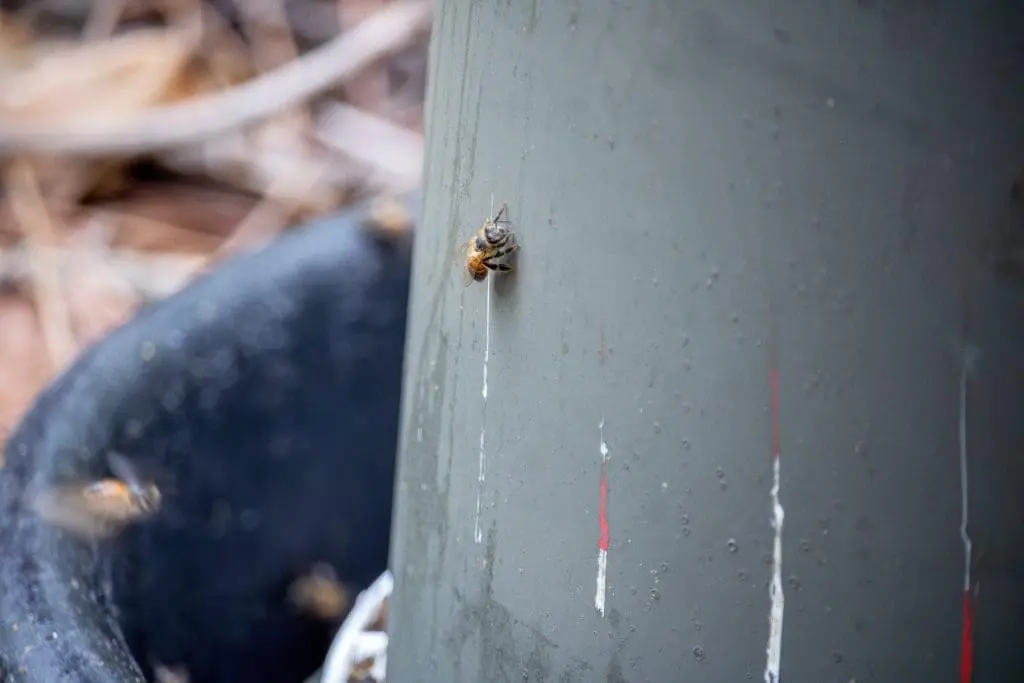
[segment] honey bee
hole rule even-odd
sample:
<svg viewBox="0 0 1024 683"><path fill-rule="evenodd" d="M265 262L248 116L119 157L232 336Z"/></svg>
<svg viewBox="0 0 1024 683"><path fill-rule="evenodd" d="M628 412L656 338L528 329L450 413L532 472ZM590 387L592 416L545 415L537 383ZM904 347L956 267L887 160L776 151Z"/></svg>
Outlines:
<svg viewBox="0 0 1024 683"><path fill-rule="evenodd" d="M124 456L116 453L108 453L107 461L114 478L105 478L91 483L60 486L42 492L35 497L32 507L42 519L77 535L95 538L109 537L129 523L150 517L159 510L162 500L161 492L154 484L142 481L130 460Z"/></svg>
<svg viewBox="0 0 1024 683"><path fill-rule="evenodd" d="M499 263L495 260L516 252L520 247L516 240L515 235L509 227L511 223L507 218L507 204L503 202L498 214L492 219L487 219L474 236L461 245L460 249L464 259L464 276L467 285L471 283L485 280L490 271L510 273L514 268L507 263Z"/></svg>
<svg viewBox="0 0 1024 683"><path fill-rule="evenodd" d="M341 619L350 603L349 593L338 579L333 569L328 564L319 563L289 586L288 597L295 607L326 621L336 621Z"/></svg>

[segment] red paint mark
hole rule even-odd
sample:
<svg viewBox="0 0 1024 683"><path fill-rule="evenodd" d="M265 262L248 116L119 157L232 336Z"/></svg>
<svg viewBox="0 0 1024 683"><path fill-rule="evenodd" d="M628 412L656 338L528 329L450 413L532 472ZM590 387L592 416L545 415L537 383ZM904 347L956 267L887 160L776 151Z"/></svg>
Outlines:
<svg viewBox="0 0 1024 683"><path fill-rule="evenodd" d="M603 461L601 465L599 489L599 508L598 512L600 533L598 541L598 546L599 550L607 551L609 546L609 528L607 520L607 482L606 467Z"/></svg>
<svg viewBox="0 0 1024 683"><path fill-rule="evenodd" d="M962 620L961 645L960 683L971 683L973 671L973 642L972 638L973 622L973 606L969 589L964 591L962 602Z"/></svg>

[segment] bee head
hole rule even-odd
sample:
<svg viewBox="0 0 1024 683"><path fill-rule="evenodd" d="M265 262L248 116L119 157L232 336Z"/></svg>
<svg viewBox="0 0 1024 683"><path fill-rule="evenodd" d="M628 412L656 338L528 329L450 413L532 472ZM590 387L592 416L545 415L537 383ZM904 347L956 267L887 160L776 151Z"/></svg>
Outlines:
<svg viewBox="0 0 1024 683"><path fill-rule="evenodd" d="M484 226L484 235L486 242L492 245L504 239L509 235L510 231L505 225L489 222Z"/></svg>

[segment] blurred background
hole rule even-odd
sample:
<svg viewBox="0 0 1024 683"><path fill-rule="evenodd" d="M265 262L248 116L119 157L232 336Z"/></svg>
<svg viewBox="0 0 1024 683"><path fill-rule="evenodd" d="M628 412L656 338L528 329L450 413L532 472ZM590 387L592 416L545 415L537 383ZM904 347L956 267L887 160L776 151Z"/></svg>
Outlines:
<svg viewBox="0 0 1024 683"><path fill-rule="evenodd" d="M36 392L91 342L126 319L140 306L167 296L232 253L258 247L282 230L354 202L364 195L408 190L419 184L422 162L423 110L430 17L427 5L401 13L387 0L36 0L0 3L0 158L4 161L0 209L0 427L5 435L30 405ZM267 74L287 65L290 70L235 107L215 101L233 87L258 85ZM218 117L259 117L258 124L241 131ZM156 140L154 132L193 138L181 143ZM273 101L276 111L265 117L252 109Z"/></svg>

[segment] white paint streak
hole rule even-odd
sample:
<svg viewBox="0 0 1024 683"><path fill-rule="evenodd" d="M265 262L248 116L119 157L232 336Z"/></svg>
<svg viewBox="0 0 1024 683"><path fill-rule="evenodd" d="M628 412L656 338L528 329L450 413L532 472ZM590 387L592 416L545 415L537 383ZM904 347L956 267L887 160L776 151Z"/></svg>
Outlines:
<svg viewBox="0 0 1024 683"><path fill-rule="evenodd" d="M478 493L476 501L476 508L474 538L477 544L482 543L482 534L480 514L481 512L481 501L483 486L485 479L484 470L485 452L484 448L485 440L485 431L482 427L480 435L478 466Z"/></svg>
<svg viewBox="0 0 1024 683"><path fill-rule="evenodd" d="M962 365L960 383L959 436L961 492L961 517L960 534L964 551L964 590L969 592L971 579L970 572L972 553L972 544L968 531L968 459L967 436L967 384L969 374L973 368L976 357L976 350L969 347L965 353Z"/></svg>
<svg viewBox="0 0 1024 683"><path fill-rule="evenodd" d="M359 594L353 607L335 636L324 663L321 679L322 683L341 683L348 681L358 662L357 655L365 655L368 650L374 650L378 658L386 656L387 638L384 634L367 634L365 630L380 611L382 605L392 592L394 580L390 570L385 570L367 589ZM365 637L369 637L369 642L360 644Z"/></svg>
<svg viewBox="0 0 1024 683"><path fill-rule="evenodd" d="M603 618L605 614L606 588L607 556L607 550L599 549L597 561L597 572L595 602L595 606Z"/></svg>
<svg viewBox="0 0 1024 683"><path fill-rule="evenodd" d="M606 442L604 438L603 431L604 420L602 418L599 424L600 450L601 458L603 462L607 463L609 456L609 450Z"/></svg>
<svg viewBox="0 0 1024 683"><path fill-rule="evenodd" d="M771 491L772 507L773 511L772 524L774 531L772 574L770 589L771 602L769 623L770 629L766 651L767 660L764 676L764 683L778 683L781 659L781 652L784 606L784 596L782 582L782 533L784 518L784 510L779 500L780 478L780 455L776 454L773 461L773 483Z"/></svg>
<svg viewBox="0 0 1024 683"><path fill-rule="evenodd" d="M607 552L604 548L599 548L597 563L596 592L595 595L595 606L603 618L605 613L606 591L607 581L606 577L607 567ZM599 448L599 452L603 463L607 463L609 456L609 450L603 434L603 429L604 421L603 417L599 423L599 435L600 439ZM599 505L603 502L599 500Z"/></svg>
<svg viewBox="0 0 1024 683"><path fill-rule="evenodd" d="M480 515L481 509L481 501L484 479L485 439L485 425L482 424L480 433L478 467L478 491L476 505L475 526L474 537L477 544L482 543L482 535ZM485 349L483 367L482 395L484 411L486 415L486 404L488 393L488 364L490 341L490 309L491 281L489 277L487 283L486 313L485 322Z"/></svg>
<svg viewBox="0 0 1024 683"><path fill-rule="evenodd" d="M487 284L486 306L485 319L485 348L483 368L482 398L486 401L488 394L488 367L490 340L491 297L491 288L492 279L488 277Z"/></svg>
<svg viewBox="0 0 1024 683"><path fill-rule="evenodd" d="M474 539L477 544L482 543L481 512L481 502L483 486L485 478L484 473L485 447L485 431L486 403L488 395L488 365L490 344L491 300L492 278L487 278L486 283L487 291L485 309L485 346L483 364L483 376L481 393L483 401L484 417L482 421L479 443L478 466L478 490L476 502L474 533ZM489 216L493 215L494 196L492 192L491 199L491 206Z"/></svg>

